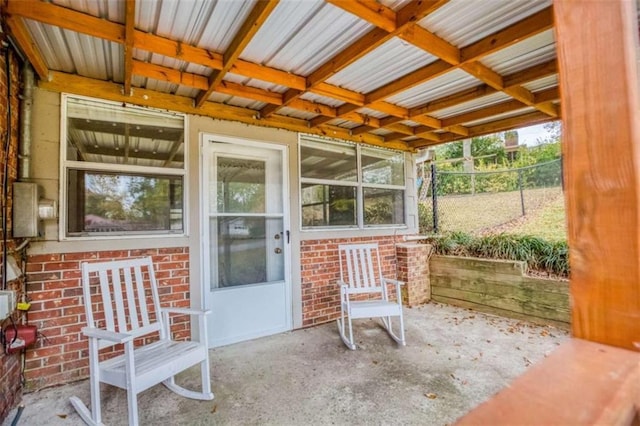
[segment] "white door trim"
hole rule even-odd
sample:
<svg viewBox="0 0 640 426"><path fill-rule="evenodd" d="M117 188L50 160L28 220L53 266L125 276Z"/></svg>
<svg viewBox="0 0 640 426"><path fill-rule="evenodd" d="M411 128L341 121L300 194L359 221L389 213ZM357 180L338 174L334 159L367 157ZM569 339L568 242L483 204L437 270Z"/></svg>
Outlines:
<svg viewBox="0 0 640 426"><path fill-rule="evenodd" d="M282 176L282 208L283 230L291 232L291 213L289 196L290 192L289 175L289 146L280 144L202 132L200 140L200 184L199 194L201 202L199 216L201 234L200 243L200 273L202 277L201 289L205 308L210 309L212 305L212 297L210 288L211 276L209 263L211 256L209 244L209 167L208 163L210 150L209 146L210 142L220 142L248 148L252 147L275 150L281 152ZM293 329L293 302L292 298L291 247L290 236L287 242L287 236L283 236L285 240L283 246L286 318L286 328L282 330L275 330L275 332ZM244 336L244 341L257 336L249 334ZM230 342L218 342L219 346Z"/></svg>

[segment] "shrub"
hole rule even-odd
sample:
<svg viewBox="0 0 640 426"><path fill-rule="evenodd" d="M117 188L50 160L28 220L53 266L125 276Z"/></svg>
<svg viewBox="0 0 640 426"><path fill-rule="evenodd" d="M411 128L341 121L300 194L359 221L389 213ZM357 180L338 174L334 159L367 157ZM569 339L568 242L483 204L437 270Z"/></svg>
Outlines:
<svg viewBox="0 0 640 426"><path fill-rule="evenodd" d="M433 245L435 254L452 255L509 260L525 261L529 269L563 277L569 277L568 247L566 242L552 242L533 236L522 236L503 234L476 237L460 232L454 232L443 235L428 238L428 242Z"/></svg>

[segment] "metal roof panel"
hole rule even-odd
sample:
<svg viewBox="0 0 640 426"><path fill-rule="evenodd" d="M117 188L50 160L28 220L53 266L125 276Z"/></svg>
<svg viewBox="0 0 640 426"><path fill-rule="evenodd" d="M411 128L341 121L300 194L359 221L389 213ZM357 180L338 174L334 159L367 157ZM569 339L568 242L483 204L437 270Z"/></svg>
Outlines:
<svg viewBox="0 0 640 426"><path fill-rule="evenodd" d="M327 80L327 83L361 93L368 93L435 61L437 58L414 46L395 37L350 65Z"/></svg>
<svg viewBox="0 0 640 426"><path fill-rule="evenodd" d="M558 86L559 83L557 74L549 76L544 78L533 81L523 85L523 87L533 92L537 92L538 91L547 89Z"/></svg>
<svg viewBox="0 0 640 426"><path fill-rule="evenodd" d="M481 84L479 80L463 71L456 69L441 76L386 99L390 102L406 108L413 108L433 100L438 99Z"/></svg>
<svg viewBox="0 0 640 426"><path fill-rule="evenodd" d="M457 47L464 47L513 24L551 5L551 0L483 0L479 1L461 0L452 0L420 21L419 25L441 37Z"/></svg>
<svg viewBox="0 0 640 426"><path fill-rule="evenodd" d="M296 0L285 0L280 2L269 18L241 54L242 59L265 65L297 74L306 76L337 53L365 34L373 26L340 9L321 0L300 1Z"/></svg>
<svg viewBox="0 0 640 426"><path fill-rule="evenodd" d="M438 111L429 115L439 119L442 119L472 111L477 109L486 107L511 99L511 97L501 92L497 92L490 95L485 96L463 103L447 108Z"/></svg>
<svg viewBox="0 0 640 426"><path fill-rule="evenodd" d="M498 51L481 59L480 62L502 75L514 73L534 65L552 60L556 57L556 50L554 37L552 29L521 41L504 49Z"/></svg>
<svg viewBox="0 0 640 426"><path fill-rule="evenodd" d="M500 114L485 118L465 123L463 125L470 127L488 123L498 120L514 117L531 112L535 111L535 108L531 107L524 107L520 109Z"/></svg>

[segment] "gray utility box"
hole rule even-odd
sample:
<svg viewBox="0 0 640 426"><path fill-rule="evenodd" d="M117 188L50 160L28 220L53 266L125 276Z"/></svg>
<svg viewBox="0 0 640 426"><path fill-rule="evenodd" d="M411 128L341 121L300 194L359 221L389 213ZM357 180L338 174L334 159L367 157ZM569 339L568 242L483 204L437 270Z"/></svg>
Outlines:
<svg viewBox="0 0 640 426"><path fill-rule="evenodd" d="M22 182L15 182L13 185L13 238L35 238L43 236L43 226L42 221L39 216L39 204L42 192L39 185L34 183Z"/></svg>

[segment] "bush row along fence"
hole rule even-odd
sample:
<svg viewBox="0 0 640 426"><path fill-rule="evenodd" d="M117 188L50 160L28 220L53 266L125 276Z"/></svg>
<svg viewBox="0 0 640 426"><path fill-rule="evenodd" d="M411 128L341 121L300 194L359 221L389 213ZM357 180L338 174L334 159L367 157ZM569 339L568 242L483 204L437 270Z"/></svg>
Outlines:
<svg viewBox="0 0 640 426"><path fill-rule="evenodd" d="M437 164L433 163L423 169L420 192L420 226L423 233L453 232L458 231L473 233L481 233L514 220L540 208L562 195L562 163L560 159L521 168L500 171L478 172L439 171Z"/></svg>

